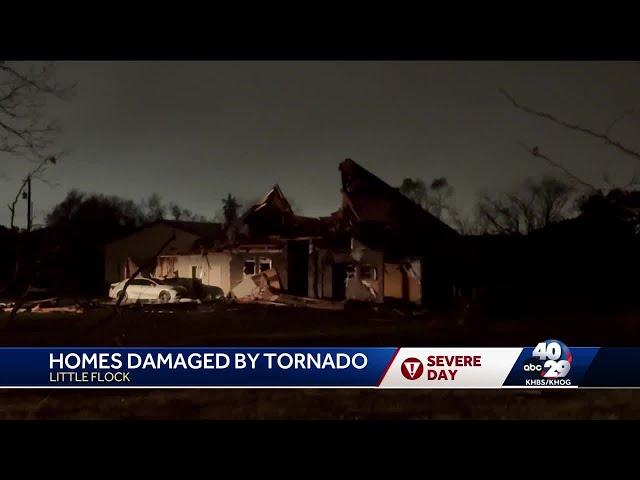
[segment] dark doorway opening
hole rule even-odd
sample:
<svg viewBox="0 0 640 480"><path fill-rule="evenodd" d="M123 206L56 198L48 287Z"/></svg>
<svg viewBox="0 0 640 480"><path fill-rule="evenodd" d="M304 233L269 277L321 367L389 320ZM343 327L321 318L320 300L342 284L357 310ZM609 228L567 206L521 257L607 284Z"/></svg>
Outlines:
<svg viewBox="0 0 640 480"><path fill-rule="evenodd" d="M332 266L332 298L335 300L344 300L346 297L346 265L343 263L339 263Z"/></svg>
<svg viewBox="0 0 640 480"><path fill-rule="evenodd" d="M292 294L306 297L308 293L309 259L309 240L296 240L288 242L288 291Z"/></svg>

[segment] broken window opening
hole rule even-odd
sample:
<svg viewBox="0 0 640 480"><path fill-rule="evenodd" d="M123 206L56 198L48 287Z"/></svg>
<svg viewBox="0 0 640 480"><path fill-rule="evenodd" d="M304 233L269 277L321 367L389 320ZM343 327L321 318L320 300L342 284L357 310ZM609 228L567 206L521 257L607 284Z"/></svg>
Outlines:
<svg viewBox="0 0 640 480"><path fill-rule="evenodd" d="M346 264L345 268L346 278L354 278L355 276L355 268L354 264Z"/></svg>
<svg viewBox="0 0 640 480"><path fill-rule="evenodd" d="M252 276L256 274L256 264L255 259L251 258L253 259L247 259L244 261L243 268L243 275L244 277L248 276Z"/></svg>
<svg viewBox="0 0 640 480"><path fill-rule="evenodd" d="M263 272L271 269L272 267L272 259L265 257L260 257L259 260L259 272Z"/></svg>
<svg viewBox="0 0 640 480"><path fill-rule="evenodd" d="M374 266L370 265L360 265L359 268L359 278L362 280L376 280L377 278L377 270Z"/></svg>

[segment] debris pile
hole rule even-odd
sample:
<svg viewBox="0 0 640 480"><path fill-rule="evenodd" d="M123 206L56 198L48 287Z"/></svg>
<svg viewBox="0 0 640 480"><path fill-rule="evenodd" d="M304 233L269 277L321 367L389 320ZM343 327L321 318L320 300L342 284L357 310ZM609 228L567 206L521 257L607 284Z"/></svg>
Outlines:
<svg viewBox="0 0 640 480"><path fill-rule="evenodd" d="M247 277L231 290L232 297L237 301L243 303L260 303L283 306L309 307L336 310L340 310L344 308L344 303L322 299L302 297L286 294L282 292L281 283L276 269L272 268L253 276Z"/></svg>
<svg viewBox="0 0 640 480"><path fill-rule="evenodd" d="M188 311L196 309L203 303L200 299L183 298L178 301L170 303L162 303L153 301L144 303L134 304L134 308L140 308L142 311L152 313L173 313L181 311Z"/></svg>
<svg viewBox="0 0 640 480"><path fill-rule="evenodd" d="M277 270L272 268L256 275L251 276L244 279L230 291L233 297L240 302L250 302L258 300L273 301L277 300L279 291L281 290L281 285Z"/></svg>
<svg viewBox="0 0 640 480"><path fill-rule="evenodd" d="M66 313L81 314L85 311L84 307L79 304L78 303L56 297L24 302L17 312L18 313L23 313L27 312L36 313ZM6 312L11 312L15 306L15 302L0 304L0 309Z"/></svg>
<svg viewBox="0 0 640 480"><path fill-rule="evenodd" d="M270 301L260 300L256 301L259 303L265 303L285 306L305 307L329 310L344 310L345 302L332 300L297 296L285 294L281 294L276 296L275 300Z"/></svg>

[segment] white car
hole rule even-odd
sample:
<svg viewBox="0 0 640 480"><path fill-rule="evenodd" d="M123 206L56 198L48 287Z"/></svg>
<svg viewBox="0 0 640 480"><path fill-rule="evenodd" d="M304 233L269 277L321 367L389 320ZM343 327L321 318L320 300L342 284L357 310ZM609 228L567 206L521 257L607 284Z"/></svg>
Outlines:
<svg viewBox="0 0 640 480"><path fill-rule="evenodd" d="M124 287L128 279L123 280L119 282L111 284L109 291L109 297L115 299L122 297L122 302L142 300L157 300L163 303L175 302L186 293L186 288L179 286L166 284L161 281L148 278L139 277L132 280L124 292Z"/></svg>

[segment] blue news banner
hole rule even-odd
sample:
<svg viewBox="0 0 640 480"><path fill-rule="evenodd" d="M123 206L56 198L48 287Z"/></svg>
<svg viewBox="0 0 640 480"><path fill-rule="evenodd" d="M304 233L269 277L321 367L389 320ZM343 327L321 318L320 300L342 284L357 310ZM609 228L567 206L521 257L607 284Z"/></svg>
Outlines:
<svg viewBox="0 0 640 480"><path fill-rule="evenodd" d="M293 387L297 386L342 387L376 386L397 348L160 348L107 348L0 348L0 387L209 387L221 386L234 387Z"/></svg>
<svg viewBox="0 0 640 480"><path fill-rule="evenodd" d="M0 348L0 388L139 388L162 387L184 388L195 387L211 388L240 387L434 388L585 387L596 388L619 387L640 387L640 348L576 347L570 349L557 340L547 340L536 347L475 349L466 347L426 348L224 348L80 348Z"/></svg>

